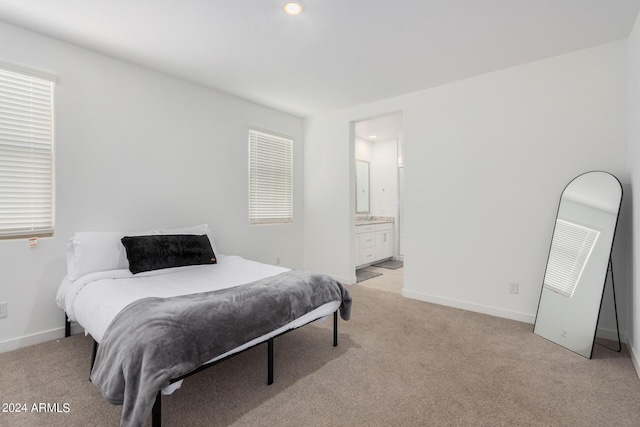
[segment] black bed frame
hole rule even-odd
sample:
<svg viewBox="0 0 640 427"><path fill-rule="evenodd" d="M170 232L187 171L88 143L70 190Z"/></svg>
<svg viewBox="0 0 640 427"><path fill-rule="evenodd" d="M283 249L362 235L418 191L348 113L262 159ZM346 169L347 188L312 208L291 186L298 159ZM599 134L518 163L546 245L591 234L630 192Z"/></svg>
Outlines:
<svg viewBox="0 0 640 427"><path fill-rule="evenodd" d="M274 363L274 339L296 329L294 328L270 338L266 341L267 345L267 357L268 365L267 384L271 385L273 382L274 371L273 367ZM170 384L177 382L233 357L265 342L260 342L241 351L230 355L218 360L202 365L196 369L175 379L170 379ZM152 427L161 427L161 397L162 393L160 389L156 396L155 402L152 409ZM338 344L338 309L333 314L333 345L335 348ZM93 368L98 348L98 343L94 340L92 355L90 372ZM71 336L71 324L65 312L65 337ZM320 319L315 319L300 326L301 327Z"/></svg>

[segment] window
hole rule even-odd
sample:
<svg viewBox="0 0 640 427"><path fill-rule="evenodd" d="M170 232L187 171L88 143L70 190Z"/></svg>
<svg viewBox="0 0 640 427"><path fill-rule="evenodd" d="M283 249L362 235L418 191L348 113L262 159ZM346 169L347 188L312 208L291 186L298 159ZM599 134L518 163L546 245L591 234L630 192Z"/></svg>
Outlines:
<svg viewBox="0 0 640 427"><path fill-rule="evenodd" d="M292 146L293 142L291 139L254 130L249 130L249 224L291 223L293 218L292 199Z"/></svg>
<svg viewBox="0 0 640 427"><path fill-rule="evenodd" d="M552 241L547 268L544 279L544 286L549 289L571 299L595 245L600 232L596 230L567 221L561 219L557 219Z"/></svg>
<svg viewBox="0 0 640 427"><path fill-rule="evenodd" d="M21 237L51 234L53 229L53 95L54 80L0 67L0 237Z"/></svg>

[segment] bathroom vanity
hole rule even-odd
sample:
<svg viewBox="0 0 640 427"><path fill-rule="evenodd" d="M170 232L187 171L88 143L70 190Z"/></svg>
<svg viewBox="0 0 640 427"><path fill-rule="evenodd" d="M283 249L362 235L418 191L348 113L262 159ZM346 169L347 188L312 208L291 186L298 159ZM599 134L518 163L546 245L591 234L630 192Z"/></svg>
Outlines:
<svg viewBox="0 0 640 427"><path fill-rule="evenodd" d="M393 249L395 217L372 217L369 219L356 219L355 231L354 260L357 268L368 265L388 259L393 256Z"/></svg>

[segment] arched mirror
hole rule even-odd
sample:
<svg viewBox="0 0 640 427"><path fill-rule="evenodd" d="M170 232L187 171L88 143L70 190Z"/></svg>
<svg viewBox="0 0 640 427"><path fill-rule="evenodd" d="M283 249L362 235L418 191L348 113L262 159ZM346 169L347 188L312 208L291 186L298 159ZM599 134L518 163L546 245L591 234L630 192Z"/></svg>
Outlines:
<svg viewBox="0 0 640 427"><path fill-rule="evenodd" d="M565 188L561 196L544 278L534 329L534 333L591 359L606 278L610 267L611 252L622 198L622 187L617 178L607 172L595 171L582 174L571 181Z"/></svg>

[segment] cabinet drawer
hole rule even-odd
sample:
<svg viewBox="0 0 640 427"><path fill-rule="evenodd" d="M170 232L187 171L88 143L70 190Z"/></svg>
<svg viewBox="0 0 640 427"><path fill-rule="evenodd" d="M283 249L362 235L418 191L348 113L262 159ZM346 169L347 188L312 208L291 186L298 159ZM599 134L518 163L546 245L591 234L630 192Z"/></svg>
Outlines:
<svg viewBox="0 0 640 427"><path fill-rule="evenodd" d="M363 264L371 263L375 261L375 245L374 247L366 248L361 249L361 256L360 263Z"/></svg>
<svg viewBox="0 0 640 427"><path fill-rule="evenodd" d="M375 231L375 225L371 224L369 225L360 225L356 226L356 234L366 233Z"/></svg>
<svg viewBox="0 0 640 427"><path fill-rule="evenodd" d="M366 248L375 247L375 233L363 233L365 234L360 234L360 248L362 249Z"/></svg>
<svg viewBox="0 0 640 427"><path fill-rule="evenodd" d="M394 223L382 223L378 224L375 224L375 229L376 231L380 231L393 230L393 227Z"/></svg>

